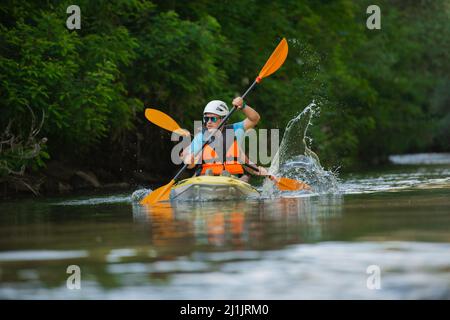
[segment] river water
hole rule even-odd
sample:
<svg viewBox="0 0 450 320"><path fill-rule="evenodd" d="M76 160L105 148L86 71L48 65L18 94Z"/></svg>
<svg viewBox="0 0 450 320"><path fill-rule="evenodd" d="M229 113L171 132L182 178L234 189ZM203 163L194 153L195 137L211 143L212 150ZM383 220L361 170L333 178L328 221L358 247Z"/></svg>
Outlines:
<svg viewBox="0 0 450 320"><path fill-rule="evenodd" d="M260 200L193 204L189 203L155 207L142 207L132 202L129 194L21 200L0 203L0 298L5 299L415 299L450 299L450 155L447 161L421 162L412 158L393 158L398 164L373 172L357 173L340 177L338 193L307 196L284 195ZM80 271L80 289L72 289L76 282L67 271L69 266L78 266ZM425 159L432 160L434 156L429 154Z"/></svg>

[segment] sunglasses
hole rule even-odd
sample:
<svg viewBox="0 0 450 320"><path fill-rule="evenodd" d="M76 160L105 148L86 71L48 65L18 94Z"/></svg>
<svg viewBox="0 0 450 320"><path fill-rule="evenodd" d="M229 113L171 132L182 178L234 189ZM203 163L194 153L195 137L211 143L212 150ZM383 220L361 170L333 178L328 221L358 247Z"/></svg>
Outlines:
<svg viewBox="0 0 450 320"><path fill-rule="evenodd" d="M205 124L209 122L210 119L213 123L215 123L221 118L219 117L213 116L211 117L205 116L204 115L203 120Z"/></svg>

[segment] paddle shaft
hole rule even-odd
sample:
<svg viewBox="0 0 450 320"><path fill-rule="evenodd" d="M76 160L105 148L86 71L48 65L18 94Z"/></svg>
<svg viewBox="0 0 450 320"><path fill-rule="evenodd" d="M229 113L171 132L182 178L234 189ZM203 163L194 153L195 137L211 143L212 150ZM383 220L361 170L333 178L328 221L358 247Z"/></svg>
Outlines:
<svg viewBox="0 0 450 320"><path fill-rule="evenodd" d="M250 163L245 162L244 164L243 162L243 165L248 167L254 170L259 172L260 171L258 167L257 166Z"/></svg>
<svg viewBox="0 0 450 320"><path fill-rule="evenodd" d="M243 165L248 167L258 172L260 172L260 170L257 166L250 163L243 163ZM270 174L266 174L268 175L264 175L273 180L277 178L276 177Z"/></svg>
<svg viewBox="0 0 450 320"><path fill-rule="evenodd" d="M220 124L217 130L220 130L225 124L229 118L234 112L234 111L238 108L234 107L233 108L223 120ZM211 133L210 135L203 144L201 149L194 154L194 158L203 151L204 147L209 143L214 133ZM184 171L188 166L190 164L184 164L184 165L177 173L174 177L173 180L177 180L178 178ZM253 89L258 82L255 80L252 84L245 92L242 96L243 100L249 92Z"/></svg>

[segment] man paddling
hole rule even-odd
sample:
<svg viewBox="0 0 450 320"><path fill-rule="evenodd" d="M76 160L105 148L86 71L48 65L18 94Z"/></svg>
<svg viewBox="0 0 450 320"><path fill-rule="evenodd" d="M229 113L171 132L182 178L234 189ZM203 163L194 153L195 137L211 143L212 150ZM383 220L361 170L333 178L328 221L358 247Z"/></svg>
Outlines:
<svg viewBox="0 0 450 320"><path fill-rule="evenodd" d="M244 165L246 170L253 174L259 174L259 172L248 168L245 164L249 162L246 156L239 147L243 140L246 131L255 127L260 120L260 116L257 111L245 103L241 97L237 97L232 102L233 106L244 113L247 117L243 121L223 126L219 132L218 129L223 119L228 115L229 111L227 104L225 102L218 100L211 101L205 106L203 114L203 128L202 133L197 134L189 147L184 150L184 162L188 164L188 168L192 169L197 165L196 175L235 175L239 177L244 181L248 181L249 177L244 174ZM212 134L212 138L195 160L194 156L200 150L204 142ZM261 172L265 168L260 168Z"/></svg>
<svg viewBox="0 0 450 320"><path fill-rule="evenodd" d="M192 144L192 147L185 149L183 160L186 162L183 166L168 183L154 190L144 197L139 203L143 205L152 205L162 201L166 201L170 200L170 195L173 187L178 180L180 176L189 165L192 169L196 163L194 158L197 154L191 151L196 149L195 144ZM243 98L259 83L265 78L277 71L285 61L288 53L287 39L283 38L264 65L255 80L242 96ZM277 185L280 190L287 190L291 191L309 188L305 183L291 179L281 177L277 177L267 173L263 173L268 177ZM239 105L234 109L224 118L215 110L212 112L213 116L217 115L219 119L214 119L222 121L217 124L218 129L221 123L225 120L238 108L244 111L247 116L247 130L253 122L253 127L259 120L259 115L256 117L249 116L245 111L246 107L243 102L235 102ZM176 131L179 126L175 123L176 130L172 125L170 131ZM207 130L209 122L214 122L208 118L205 125ZM241 126L245 132L245 120ZM261 175L263 170L256 168ZM201 146L197 152L203 152ZM203 133L200 138L203 140ZM228 111L227 107L223 111ZM167 119L167 115L163 118ZM210 141L205 141L205 144ZM225 114L225 112L219 112Z"/></svg>

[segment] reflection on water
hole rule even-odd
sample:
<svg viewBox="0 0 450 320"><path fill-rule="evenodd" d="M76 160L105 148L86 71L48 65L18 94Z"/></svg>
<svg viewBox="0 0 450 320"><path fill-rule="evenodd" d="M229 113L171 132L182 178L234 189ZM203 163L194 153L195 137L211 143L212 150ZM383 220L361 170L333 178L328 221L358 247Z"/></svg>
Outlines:
<svg viewBox="0 0 450 320"><path fill-rule="evenodd" d="M297 242L307 242L319 240L326 225L326 220L340 215L342 199L340 195L330 195L316 198L282 198L275 201L244 201L188 203L181 202L154 206L142 206L133 203L133 216L136 221L149 223L152 227L152 241L156 244L167 244L173 241L190 238L195 245L231 246L244 248L248 245L254 245L263 246L267 239L279 236L280 228L284 228L282 237ZM271 230L276 230L278 234L273 234ZM299 231L303 231L300 238Z"/></svg>
<svg viewBox="0 0 450 320"><path fill-rule="evenodd" d="M106 197L32 200L0 203L0 298L63 299L295 299L329 298L388 299L450 298L450 191L448 180L448 167L425 168L409 167L400 170L396 168L379 173L368 173L343 177L341 194L304 196L286 193L280 198L269 198L257 200L167 204L148 207L131 202L129 195L110 195ZM78 265L82 271L81 290L69 290L66 286L68 265ZM370 290L367 286L368 266L378 266L381 271L381 290Z"/></svg>
<svg viewBox="0 0 450 320"><path fill-rule="evenodd" d="M446 166L425 167L410 166L412 167L393 167L382 175L376 172L363 175L349 175L339 187L341 192L347 194L375 193L376 192L393 192L413 190L417 189L450 188L450 167Z"/></svg>
<svg viewBox="0 0 450 320"><path fill-rule="evenodd" d="M422 154L417 154L395 155L391 155L389 158L390 161L395 164L405 165L436 164L450 164L450 153L420 153Z"/></svg>

